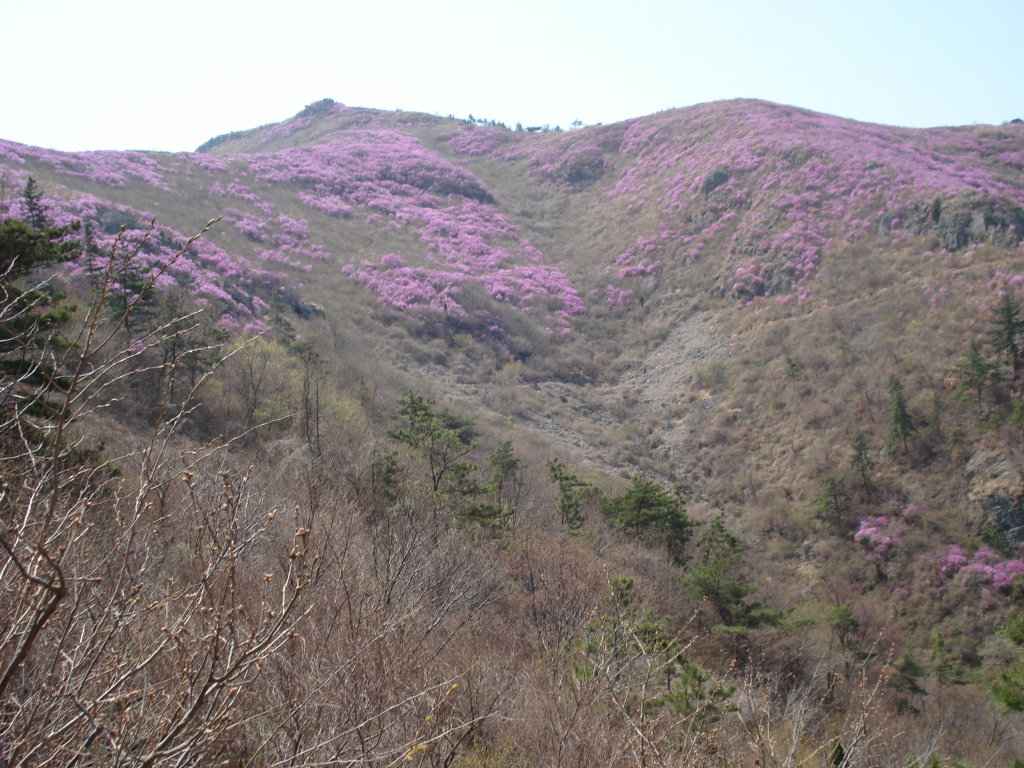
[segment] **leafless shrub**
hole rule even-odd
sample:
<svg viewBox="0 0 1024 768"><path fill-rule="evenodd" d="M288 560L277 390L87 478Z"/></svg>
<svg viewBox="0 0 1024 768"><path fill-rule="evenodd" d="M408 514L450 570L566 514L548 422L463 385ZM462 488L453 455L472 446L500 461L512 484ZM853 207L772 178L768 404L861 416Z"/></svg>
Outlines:
<svg viewBox="0 0 1024 768"><path fill-rule="evenodd" d="M54 372L5 413L4 485L0 493L3 602L3 651L0 655L0 729L9 765L64 764L150 765L192 762L217 755L252 716L242 708L246 692L267 658L286 642L300 617L299 598L311 579L306 529L284 533L249 487L248 479L223 470L218 479L198 474L210 452L177 455L172 448L175 429L191 407L189 397L177 409L166 399L147 443L122 462L135 464L132 476L118 476L109 464L101 462L76 429L77 422L111 404L123 382L148 367L146 352L180 331L165 325L126 345L118 343L124 319L109 325L105 311L118 277L118 267L138 255L137 251L110 258L94 301L73 338L50 336L30 360L36 371ZM263 541L274 541L280 554L279 567L261 578L241 566ZM21 349L4 353L28 352L30 339L25 335L8 340ZM5 321L17 307L9 302L0 312ZM7 379L7 391L26 387ZM48 403L43 415L31 404Z"/></svg>

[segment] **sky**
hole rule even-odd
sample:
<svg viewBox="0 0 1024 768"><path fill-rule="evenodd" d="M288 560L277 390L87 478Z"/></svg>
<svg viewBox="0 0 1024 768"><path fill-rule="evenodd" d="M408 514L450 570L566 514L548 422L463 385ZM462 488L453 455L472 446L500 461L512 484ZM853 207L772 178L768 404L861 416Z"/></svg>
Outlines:
<svg viewBox="0 0 1024 768"><path fill-rule="evenodd" d="M260 0L132 0L0 0L5 68L0 106L0 139L62 150L123 149L190 151L214 136L287 119L308 104L326 97L350 106L410 110L531 125L606 124L671 108L733 98L759 98L868 122L917 127L1005 122L1024 115L1024 0L629 0L520 0L497 4L482 0L293 0L271 3Z"/></svg>

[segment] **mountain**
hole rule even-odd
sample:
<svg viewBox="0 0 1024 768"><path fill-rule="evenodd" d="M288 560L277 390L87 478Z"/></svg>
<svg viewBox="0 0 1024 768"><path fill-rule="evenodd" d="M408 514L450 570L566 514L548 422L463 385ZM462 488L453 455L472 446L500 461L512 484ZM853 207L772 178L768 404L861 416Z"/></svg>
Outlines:
<svg viewBox="0 0 1024 768"><path fill-rule="evenodd" d="M753 99L704 104L617 123L553 131L343 106L326 98L283 122L212 138L193 153L59 152L0 141L5 217L29 219L33 201L19 192L32 180L46 194L37 204L53 225L88 222L89 244L53 281L83 305L101 283L136 325L117 328L138 344L194 308L203 311L201 347L227 351L257 333L263 337L228 356L176 427L185 446L229 438L235 462L254 462L281 503L311 505L312 496L287 482L316 466L318 491L371 520L348 540L359 558L402 552L402 535L426 548L431 534L411 522L414 505L463 520L445 535L444 551L476 581L408 587L427 601L433 587L473 592L475 630L495 646L495 657L461 634L455 616L408 696L430 695L433 704L395 727L405 741L383 763L412 749L416 721L451 699L439 686L464 674L478 687L445 716L446 765L568 764L562 747L572 741L579 764L636 764L636 743L680 746L672 729L685 720L706 754L754 743L776 763L900 760L937 755L1008 762L1024 742L1017 720L988 705L991 686L1018 673L1017 642L1003 633L1022 595L1024 519L1018 323L1024 270L1024 124L917 129L865 124ZM605 644L625 626L670 648L684 640L696 665L678 670L741 689L740 729L712 746L724 712L707 689L697 710L677 698L650 700L651 722L638 689L591 688L620 658ZM138 388L89 429L122 449L183 394ZM542 657L578 684L576 705L606 738L590 751L570 726L523 746L531 718L570 718L571 704L534 664ZM511 506L492 497L505 475L523 470L513 533L466 550L466 518L487 528ZM793 752L754 733L775 716L794 732ZM435 497L395 482L424 460ZM888 717L900 727L866 741L845 727L863 715L878 735ZM531 627L521 649L493 636L523 620ZM381 728L402 696L397 681L371 720ZM438 501L454 474L466 480L483 467L494 472ZM398 508L411 516L384 538L380 522ZM745 574L729 595L712 587L728 574ZM499 449L506 439L526 458L526 470ZM451 499L491 493L470 512ZM799 722L798 699L819 714ZM472 725L474 707L484 707L486 727ZM358 653L347 661L370 675ZM475 558L487 550L498 570ZM464 657L445 656L449 640ZM123 253L126 267L106 273Z"/></svg>

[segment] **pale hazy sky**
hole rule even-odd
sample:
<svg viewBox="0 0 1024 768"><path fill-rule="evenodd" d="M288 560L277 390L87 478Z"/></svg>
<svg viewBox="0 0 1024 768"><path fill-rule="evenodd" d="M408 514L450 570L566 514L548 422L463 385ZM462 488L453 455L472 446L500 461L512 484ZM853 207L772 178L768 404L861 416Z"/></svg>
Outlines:
<svg viewBox="0 0 1024 768"><path fill-rule="evenodd" d="M518 0L496 3L485 0L239 1L233 0L0 0L5 71L0 90L0 138L63 150L110 149L191 150L214 135L286 119L313 101L328 97L349 105L481 117L526 125L613 122L670 108L735 97L761 98L864 121L917 127L1002 122L1024 115L1024 0L617 0Z"/></svg>

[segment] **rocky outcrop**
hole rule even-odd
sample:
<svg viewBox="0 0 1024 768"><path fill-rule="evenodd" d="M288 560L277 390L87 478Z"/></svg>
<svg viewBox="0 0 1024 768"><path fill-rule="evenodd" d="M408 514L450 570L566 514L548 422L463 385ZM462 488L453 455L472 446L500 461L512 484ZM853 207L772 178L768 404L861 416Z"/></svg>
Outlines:
<svg viewBox="0 0 1024 768"><path fill-rule="evenodd" d="M988 244L996 247L1015 248L1024 238L1024 212L1021 208L982 199L973 195L966 194L947 199L937 198L927 206L919 205L913 206L897 214L885 215L879 225L879 236L896 229L902 229L916 235L931 234L935 236L938 246L949 251L954 251L976 244Z"/></svg>
<svg viewBox="0 0 1024 768"><path fill-rule="evenodd" d="M1019 544L1024 542L1024 468L1019 460L997 450L983 449L973 455L966 466L967 499L971 509L973 519L980 527L988 525L995 527L1008 541Z"/></svg>

